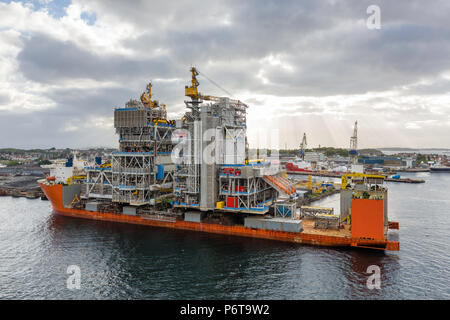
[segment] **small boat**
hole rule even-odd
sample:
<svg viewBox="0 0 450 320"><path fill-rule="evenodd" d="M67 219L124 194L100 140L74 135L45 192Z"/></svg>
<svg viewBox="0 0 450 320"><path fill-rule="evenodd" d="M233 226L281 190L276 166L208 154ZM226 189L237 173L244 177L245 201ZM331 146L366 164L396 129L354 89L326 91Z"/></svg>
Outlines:
<svg viewBox="0 0 450 320"><path fill-rule="evenodd" d="M450 172L450 166L448 166L440 164L438 164L431 166L430 169L431 172Z"/></svg>
<svg viewBox="0 0 450 320"><path fill-rule="evenodd" d="M296 172L313 172L313 169L310 163L303 161L294 161L287 163L285 166L287 171Z"/></svg>

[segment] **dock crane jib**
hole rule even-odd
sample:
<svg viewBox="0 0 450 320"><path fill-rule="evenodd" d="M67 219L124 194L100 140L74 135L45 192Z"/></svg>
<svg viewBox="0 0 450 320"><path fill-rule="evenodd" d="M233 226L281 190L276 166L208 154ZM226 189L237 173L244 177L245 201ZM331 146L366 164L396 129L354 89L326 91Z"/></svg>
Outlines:
<svg viewBox="0 0 450 320"><path fill-rule="evenodd" d="M198 83L197 77L199 74L199 73L195 67L191 67L190 71L191 71L192 76L191 81L191 86L185 86L185 95L192 98L196 100L201 98L201 96L198 91L199 81Z"/></svg>
<svg viewBox="0 0 450 320"><path fill-rule="evenodd" d="M142 104L146 107L154 108L159 107L159 102L156 100L152 100L152 84L150 81L146 87L146 92L143 92L141 95L141 100Z"/></svg>
<svg viewBox="0 0 450 320"><path fill-rule="evenodd" d="M199 81L197 80L197 76L201 74L195 67L191 67L190 71L191 73L191 86L185 86L185 96L191 97L191 99L195 101L200 100L204 100L218 102L221 97L209 95L204 95L198 92ZM237 104L245 108L249 107L244 103L239 100L229 99L230 103ZM214 85L228 94L230 94L216 83L207 77L202 73L202 75L207 79Z"/></svg>
<svg viewBox="0 0 450 320"><path fill-rule="evenodd" d="M349 154L352 158L353 160L353 164L357 164L357 158L358 154L357 149L357 121L355 121L354 127L353 134L350 139L350 147Z"/></svg>
<svg viewBox="0 0 450 320"><path fill-rule="evenodd" d="M299 152L302 159L303 160L304 160L304 156L305 150L307 146L306 133L304 133L302 141L300 145L300 150Z"/></svg>

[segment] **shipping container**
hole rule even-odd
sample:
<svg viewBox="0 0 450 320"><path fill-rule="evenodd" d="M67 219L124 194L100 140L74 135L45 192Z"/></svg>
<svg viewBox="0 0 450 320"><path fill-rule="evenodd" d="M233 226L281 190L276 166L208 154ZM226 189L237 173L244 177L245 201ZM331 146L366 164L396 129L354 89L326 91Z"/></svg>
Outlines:
<svg viewBox="0 0 450 320"><path fill-rule="evenodd" d="M257 229L273 230L298 233L303 231L302 222L301 220L287 219L278 218L272 219L257 218L251 217L247 217L249 218L245 218L244 223L245 227Z"/></svg>
<svg viewBox="0 0 450 320"><path fill-rule="evenodd" d="M132 215L136 215L136 207L130 206L124 206L123 209L123 214Z"/></svg>
<svg viewBox="0 0 450 320"><path fill-rule="evenodd" d="M96 202L90 202L86 203L85 209L88 211L97 211L98 209L98 203Z"/></svg>
<svg viewBox="0 0 450 320"><path fill-rule="evenodd" d="M185 219L183 220L191 222L196 222L200 223L201 221L201 213L199 212L191 211L187 211L189 212L185 212Z"/></svg>
<svg viewBox="0 0 450 320"><path fill-rule="evenodd" d="M360 199L353 199L351 203L351 208L352 238L360 238L378 240L385 240L384 224L384 200Z"/></svg>
<svg viewBox="0 0 450 320"><path fill-rule="evenodd" d="M238 198L236 197L227 197L226 200L226 206L229 207L234 208L238 208Z"/></svg>

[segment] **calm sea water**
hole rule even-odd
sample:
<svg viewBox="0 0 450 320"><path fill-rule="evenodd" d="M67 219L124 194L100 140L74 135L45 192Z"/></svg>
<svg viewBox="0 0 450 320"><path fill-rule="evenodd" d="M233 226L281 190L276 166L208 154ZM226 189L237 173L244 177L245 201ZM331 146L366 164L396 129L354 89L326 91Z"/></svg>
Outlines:
<svg viewBox="0 0 450 320"><path fill-rule="evenodd" d="M0 299L17 299L450 299L450 174L418 173L407 176L426 179L426 183L417 185L389 183L390 219L400 222L401 251L387 253L350 249L334 249L283 243L270 241L93 221L63 217L53 214L48 201L6 197L0 198ZM81 269L81 289L69 290L66 284L68 276L67 267L75 264ZM365 272L371 264L381 268L381 289L369 290L366 284L369 274ZM322 205L337 206L338 196L323 200Z"/></svg>

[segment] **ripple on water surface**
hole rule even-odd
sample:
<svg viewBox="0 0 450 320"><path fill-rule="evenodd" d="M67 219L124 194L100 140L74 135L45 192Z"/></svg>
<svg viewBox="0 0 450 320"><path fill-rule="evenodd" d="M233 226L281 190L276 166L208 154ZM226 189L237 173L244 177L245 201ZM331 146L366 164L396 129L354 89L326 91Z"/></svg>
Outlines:
<svg viewBox="0 0 450 320"><path fill-rule="evenodd" d="M400 222L401 251L385 253L361 250L324 248L261 240L85 220L54 215L47 201L5 197L0 197L0 298L35 299L450 299L450 285L450 212L448 188L450 175L419 174L427 183L418 185L389 183L389 213L391 220ZM66 286L68 265L78 265L81 270L81 290L69 290ZM369 276L366 272L369 265L378 265L381 270L381 289L368 290L366 283ZM338 207L338 195L324 200L328 206Z"/></svg>

